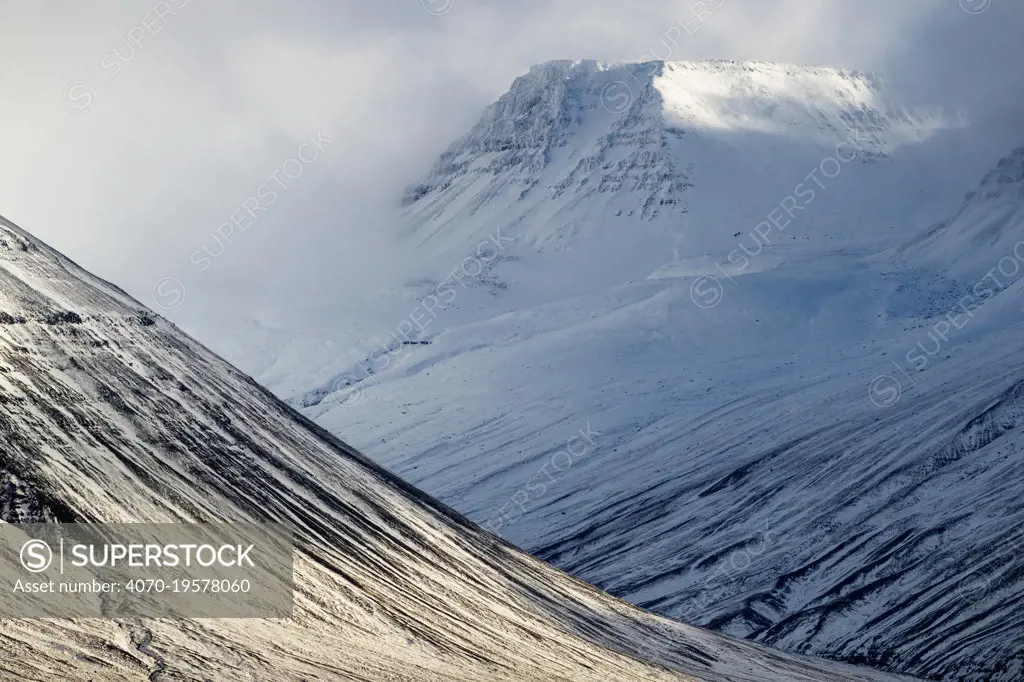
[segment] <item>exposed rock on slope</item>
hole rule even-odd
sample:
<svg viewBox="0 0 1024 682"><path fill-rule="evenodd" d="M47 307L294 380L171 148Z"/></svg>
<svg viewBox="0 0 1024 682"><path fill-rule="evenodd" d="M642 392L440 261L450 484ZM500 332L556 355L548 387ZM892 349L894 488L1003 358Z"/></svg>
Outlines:
<svg viewBox="0 0 1024 682"><path fill-rule="evenodd" d="M885 680L885 676L793 657L664 620L626 605L512 548L391 475L289 409L249 379L114 287L93 277L7 221L0 221L0 310L17 322L0 323L0 466L6 479L0 497L6 519L108 521L273 520L291 523L297 531L295 617L289 620L113 621L8 620L0 633L0 676L6 679L149 679L554 680Z"/></svg>

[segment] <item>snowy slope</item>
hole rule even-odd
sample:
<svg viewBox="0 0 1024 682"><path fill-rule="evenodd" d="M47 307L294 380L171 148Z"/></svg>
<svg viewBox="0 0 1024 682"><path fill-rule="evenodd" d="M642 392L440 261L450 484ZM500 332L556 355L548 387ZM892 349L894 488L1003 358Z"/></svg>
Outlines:
<svg viewBox="0 0 1024 682"><path fill-rule="evenodd" d="M985 171L958 146L949 118L904 111L876 77L844 71L729 62L609 66L590 62L560 62L539 66L521 78L406 196L407 236L436 276L412 283L409 320L387 320L350 354L358 360L294 401L316 422L371 452L378 462L541 557L630 601L669 616L785 648L938 679L1015 680L1024 675L1019 484L1021 477L1021 260L1003 261L1023 236L1017 153L1002 161L961 206L960 199ZM848 138L858 140L823 186L786 227L756 228L782 215L785 199ZM1000 263L1012 274L986 290L975 289L978 279ZM476 277L447 275L460 262L480 269ZM496 233L509 240L480 254L478 247ZM575 436L599 431L586 445Z"/></svg>
<svg viewBox="0 0 1024 682"><path fill-rule="evenodd" d="M505 544L383 470L299 416L244 375L109 284L96 279L4 219L0 221L0 461L7 483L0 499L6 520L75 521L274 520L292 524L297 530L295 616L288 620L117 621L12 620L0 632L0 676L4 679L296 679L407 680L796 680L887 679L883 675L797 658L649 615L594 589Z"/></svg>
<svg viewBox="0 0 1024 682"><path fill-rule="evenodd" d="M789 271L747 281L712 313L692 305L689 277L676 283L631 285L604 299L577 299L450 332L359 386L345 389L306 411L320 423L374 452L380 462L537 555L634 603L677 618L789 648L951 679L1015 679L1021 670L1010 665L1024 644L1019 553L1024 512L1019 502L1023 367L1018 344L1024 330L1019 321L971 340L981 327L968 327L920 372L905 357L919 343L930 350L930 323L894 319L874 332L897 340L874 341L869 325L885 307L885 279L867 274L835 276ZM904 393L894 407L885 407L891 379ZM592 445L572 440L580 430L599 432ZM849 293L874 287L881 291L874 302Z"/></svg>
<svg viewBox="0 0 1024 682"><path fill-rule="evenodd" d="M410 188L404 200L409 238L425 261L435 256L451 269L497 229L514 240L504 258L529 258L544 265L546 286L558 268L573 275L557 281L559 296L641 278L674 257L729 254L760 225L773 217L777 226L766 225L771 244L828 248L892 241L943 216L950 186L957 179L937 172L925 140L954 134L960 122L953 116L901 108L878 76L827 68L804 68L757 62L656 62L628 65L562 61L539 65L513 83L510 91L485 111L479 123L444 154L424 181Z"/></svg>
<svg viewBox="0 0 1024 682"><path fill-rule="evenodd" d="M1024 146L1000 160L996 167L985 176L976 190L971 192L955 216L923 234L901 250L902 257L915 267L930 267L960 279L975 279L984 277L987 271L998 266L998 258L1009 257L1024 260L1024 248L1016 246L1023 236L1020 227L1024 222ZM1003 269L1011 270L1009 263Z"/></svg>

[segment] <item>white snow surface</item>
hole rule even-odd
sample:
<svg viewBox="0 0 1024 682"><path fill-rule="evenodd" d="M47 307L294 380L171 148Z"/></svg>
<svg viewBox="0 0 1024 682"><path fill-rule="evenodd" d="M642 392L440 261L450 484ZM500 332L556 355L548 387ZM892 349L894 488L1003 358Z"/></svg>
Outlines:
<svg viewBox="0 0 1024 682"><path fill-rule="evenodd" d="M565 60L541 65L520 78L403 198L403 235L426 265L354 344L323 365L319 380L297 393L295 380L267 383L323 427L355 444L374 460L530 552L624 599L667 616L786 649L937 679L1010 681L1024 676L1024 508L1020 501L1024 365L1020 352L1024 219L1019 149L997 163L963 145L964 122L954 114L903 108L880 77L856 72L747 62L612 64ZM311 364L284 353L278 371L289 365L311 377Z"/></svg>
<svg viewBox="0 0 1024 682"><path fill-rule="evenodd" d="M295 617L281 620L58 620L6 620L0 634L0 678L14 680L498 680L895 680L881 673L795 656L664 619L624 603L518 550L381 469L286 406L246 376L115 287L92 276L6 220L0 219L0 464L5 482L0 498L4 521L279 521L297 529Z"/></svg>

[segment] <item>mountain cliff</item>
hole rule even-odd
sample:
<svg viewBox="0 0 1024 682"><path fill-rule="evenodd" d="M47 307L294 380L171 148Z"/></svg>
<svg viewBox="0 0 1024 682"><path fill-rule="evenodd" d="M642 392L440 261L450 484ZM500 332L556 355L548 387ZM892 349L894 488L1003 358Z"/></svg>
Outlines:
<svg viewBox="0 0 1024 682"><path fill-rule="evenodd" d="M650 62L638 64L607 64L591 61L559 61L542 64L515 80L507 93L485 110L476 127L449 147L423 181L411 187L403 200L407 233L423 257L456 262L496 229L516 241L509 256L573 268L589 288L643 277L672 258L716 255L722 259L736 247L738 235L768 229L773 246L818 249L898 240L892 226L922 226L921 207L943 198L950 179L935 173L927 147L920 143L960 125L955 116L904 108L877 75L824 67L800 67L758 62ZM584 267L599 261L602 268Z"/></svg>

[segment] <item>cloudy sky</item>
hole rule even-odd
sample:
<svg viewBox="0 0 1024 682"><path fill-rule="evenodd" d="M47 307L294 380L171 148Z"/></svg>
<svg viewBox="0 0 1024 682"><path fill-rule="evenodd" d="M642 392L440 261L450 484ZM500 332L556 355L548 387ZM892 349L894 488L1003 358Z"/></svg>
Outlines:
<svg viewBox="0 0 1024 682"><path fill-rule="evenodd" d="M1002 0L707 0L714 11L697 32L672 42L672 29L689 15L694 1L552 0L384 0L380 2L325 0L268 1L109 0L84 3L43 0L0 6L0 51L4 99L0 114L0 212L100 275L116 282L150 307L173 304L165 313L209 341L226 314L255 317L269 324L296 325L328 309L342 316L353 289L382 286L405 267L400 249L390 239L394 207L403 187L419 179L435 157L531 64L557 58L635 59L671 53L671 59L750 58L882 71L909 100L966 110L980 136L995 148L1024 144L1023 2ZM193 257L204 244L218 248L212 236L260 192L274 201L212 262Z"/></svg>

